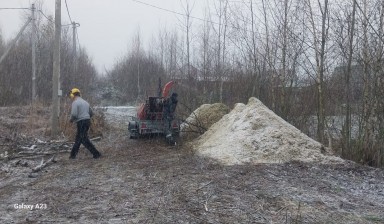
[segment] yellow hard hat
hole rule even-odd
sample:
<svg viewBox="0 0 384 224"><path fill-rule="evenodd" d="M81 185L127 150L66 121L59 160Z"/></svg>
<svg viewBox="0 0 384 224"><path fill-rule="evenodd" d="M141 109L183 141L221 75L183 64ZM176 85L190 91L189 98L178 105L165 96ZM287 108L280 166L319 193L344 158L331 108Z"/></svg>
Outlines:
<svg viewBox="0 0 384 224"><path fill-rule="evenodd" d="M70 98L72 99L76 96L73 94L78 93L80 94L80 90L77 88L73 88L70 92Z"/></svg>

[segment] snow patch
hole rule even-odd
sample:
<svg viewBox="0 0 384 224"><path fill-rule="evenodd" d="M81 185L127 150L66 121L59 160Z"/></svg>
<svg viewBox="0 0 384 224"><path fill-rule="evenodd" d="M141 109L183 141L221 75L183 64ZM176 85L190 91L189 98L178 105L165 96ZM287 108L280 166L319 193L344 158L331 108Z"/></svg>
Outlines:
<svg viewBox="0 0 384 224"><path fill-rule="evenodd" d="M136 109L138 108L131 106L109 106L107 107L100 107L98 108L103 110L105 115L106 115L106 120L108 123L120 128L124 129L128 127L128 123L130 115L131 116L135 116L136 114Z"/></svg>
<svg viewBox="0 0 384 224"><path fill-rule="evenodd" d="M194 148L200 155L210 157L216 159L222 163L228 165L251 163L281 163L296 160L307 162L336 163L341 163L343 160L338 157L323 154L324 149L322 145L309 137L274 113L265 106L257 98L250 98L248 104L236 104L234 109L228 114L223 116L221 120L212 125L210 129L193 142Z"/></svg>

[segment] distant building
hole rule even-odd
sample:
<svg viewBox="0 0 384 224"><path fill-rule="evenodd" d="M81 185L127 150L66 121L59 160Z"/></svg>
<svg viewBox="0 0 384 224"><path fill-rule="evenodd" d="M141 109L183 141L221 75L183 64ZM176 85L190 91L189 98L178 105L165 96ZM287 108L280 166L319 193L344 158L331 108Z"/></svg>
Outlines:
<svg viewBox="0 0 384 224"><path fill-rule="evenodd" d="M349 96L350 102L353 107L357 107L363 99L363 92L364 84L363 80L364 72L363 66L359 65L352 65L351 68L350 74L347 74L347 66L340 66L335 68L330 78L326 81L326 85L328 89L329 95L328 97L331 102L330 103L336 110L340 110L336 113L341 113L344 107L347 102L347 96ZM349 75L350 90L347 94L346 81L347 75Z"/></svg>

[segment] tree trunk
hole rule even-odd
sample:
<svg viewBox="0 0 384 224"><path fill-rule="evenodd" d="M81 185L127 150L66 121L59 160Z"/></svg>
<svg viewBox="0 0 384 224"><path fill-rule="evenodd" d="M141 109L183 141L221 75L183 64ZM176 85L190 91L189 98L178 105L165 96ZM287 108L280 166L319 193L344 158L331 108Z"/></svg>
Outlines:
<svg viewBox="0 0 384 224"><path fill-rule="evenodd" d="M352 18L350 26L349 37L349 49L348 55L347 70L345 75L346 87L346 108L345 131L345 135L344 137L346 150L350 151L351 149L351 99L350 97L352 93L351 92L350 77L352 76L351 72L351 68L353 53L354 30L355 24L356 4L356 0L354 0L353 3ZM345 153L345 150L341 151Z"/></svg>

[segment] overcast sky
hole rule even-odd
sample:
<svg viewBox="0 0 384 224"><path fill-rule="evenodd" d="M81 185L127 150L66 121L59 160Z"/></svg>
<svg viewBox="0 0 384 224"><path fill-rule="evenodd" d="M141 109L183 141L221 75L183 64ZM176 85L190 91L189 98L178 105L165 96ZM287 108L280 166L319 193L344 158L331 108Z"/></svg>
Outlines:
<svg viewBox="0 0 384 224"><path fill-rule="evenodd" d="M104 72L104 67L108 69L112 67L114 61L126 53L129 45L132 41L133 37L139 29L146 44L152 39L152 35L156 35L161 28L166 27L171 28L175 27L178 22L177 15L172 13L131 0L66 0L72 20L80 24L78 31L80 45L86 48L89 54L92 58L97 68L100 72ZM20 15L30 10L0 10L0 26L2 33L7 41L16 36L23 23ZM141 2L150 4L165 9L182 13L183 10L179 0L140 0ZM0 0L0 8L29 8L35 0ZM55 0L40 0L43 4L43 12L47 15L54 15L55 5ZM211 0L196 0L193 12L193 16L202 18L203 3ZM62 24L70 24L65 0L61 0L62 16Z"/></svg>

